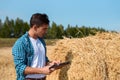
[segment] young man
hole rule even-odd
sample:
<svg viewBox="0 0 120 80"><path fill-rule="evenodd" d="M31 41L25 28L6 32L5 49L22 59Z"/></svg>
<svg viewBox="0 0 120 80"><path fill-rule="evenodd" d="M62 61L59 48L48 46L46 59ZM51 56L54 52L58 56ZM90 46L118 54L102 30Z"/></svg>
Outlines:
<svg viewBox="0 0 120 80"><path fill-rule="evenodd" d="M56 69L49 69L49 67L56 63L59 64L59 62L55 61L54 61L49 65L48 66L49 61L46 55L46 47L45 43L43 39L43 37L46 33L49 25L49 20L47 15L45 14L35 13L37 14L33 14L30 20L30 27L29 31L17 40L12 49L12 53L14 58L14 62L17 76L17 80L46 80L46 75L47 75L54 71Z"/></svg>

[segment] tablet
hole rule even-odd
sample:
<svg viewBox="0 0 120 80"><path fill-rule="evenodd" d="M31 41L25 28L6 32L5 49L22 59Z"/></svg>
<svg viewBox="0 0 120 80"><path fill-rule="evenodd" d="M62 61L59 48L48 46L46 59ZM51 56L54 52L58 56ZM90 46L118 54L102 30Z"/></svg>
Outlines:
<svg viewBox="0 0 120 80"><path fill-rule="evenodd" d="M55 69L59 69L71 63L69 62L71 61L65 61L67 62L63 62L58 65L59 64L55 64L53 65L48 69L54 68Z"/></svg>

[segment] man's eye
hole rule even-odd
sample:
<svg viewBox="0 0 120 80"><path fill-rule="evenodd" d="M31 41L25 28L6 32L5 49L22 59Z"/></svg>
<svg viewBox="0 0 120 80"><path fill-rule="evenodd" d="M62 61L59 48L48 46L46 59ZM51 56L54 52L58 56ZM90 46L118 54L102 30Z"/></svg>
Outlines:
<svg viewBox="0 0 120 80"><path fill-rule="evenodd" d="M46 28L43 30L48 30Z"/></svg>

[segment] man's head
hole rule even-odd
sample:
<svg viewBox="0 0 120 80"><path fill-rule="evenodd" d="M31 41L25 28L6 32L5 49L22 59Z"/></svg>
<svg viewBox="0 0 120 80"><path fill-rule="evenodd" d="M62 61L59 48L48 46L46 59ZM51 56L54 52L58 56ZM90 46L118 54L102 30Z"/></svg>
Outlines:
<svg viewBox="0 0 120 80"><path fill-rule="evenodd" d="M34 14L33 14L30 20L30 28L34 31L32 32L36 35L35 36L39 37L43 37L46 33L49 25L49 20L47 15L46 14L36 13Z"/></svg>

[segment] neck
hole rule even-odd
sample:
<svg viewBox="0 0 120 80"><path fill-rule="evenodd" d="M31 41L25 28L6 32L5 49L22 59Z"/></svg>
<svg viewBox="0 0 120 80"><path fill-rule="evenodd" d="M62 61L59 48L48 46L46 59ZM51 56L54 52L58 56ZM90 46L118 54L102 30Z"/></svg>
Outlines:
<svg viewBox="0 0 120 80"><path fill-rule="evenodd" d="M31 28L28 32L29 36L35 39L39 38L37 37L32 29Z"/></svg>

